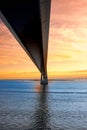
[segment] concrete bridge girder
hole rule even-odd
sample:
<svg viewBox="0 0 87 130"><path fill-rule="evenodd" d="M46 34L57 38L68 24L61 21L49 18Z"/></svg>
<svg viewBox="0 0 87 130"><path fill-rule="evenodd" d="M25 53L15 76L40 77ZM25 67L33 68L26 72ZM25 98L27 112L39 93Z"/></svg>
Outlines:
<svg viewBox="0 0 87 130"><path fill-rule="evenodd" d="M41 78L41 83L45 83L46 82L42 82L45 79L47 84L47 57L48 47L49 33L50 15L51 0L29 0L29 4L24 1L21 5L15 4L15 1L12 1L12 4L8 5L3 5L3 3L0 4L0 17L9 29L20 44L24 49L28 55L34 63L41 73ZM4 0L3 0L4 4L6 1ZM10 0L8 0L9 4L10 2Z"/></svg>

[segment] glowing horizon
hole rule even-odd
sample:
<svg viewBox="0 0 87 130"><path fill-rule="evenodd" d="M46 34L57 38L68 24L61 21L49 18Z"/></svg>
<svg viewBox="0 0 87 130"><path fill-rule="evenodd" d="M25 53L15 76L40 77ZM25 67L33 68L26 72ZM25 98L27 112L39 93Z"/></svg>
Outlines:
<svg viewBox="0 0 87 130"><path fill-rule="evenodd" d="M70 0L53 0L51 6L50 28L49 38L48 51L48 64L47 62L48 68L48 77L51 78L76 78L87 77L87 23L87 8L86 10L87 5L87 1L85 0L76 0L78 1ZM0 79L8 79L13 78L11 79L18 78L40 78L40 74L38 70L31 60L10 32L1 20L0 21Z"/></svg>

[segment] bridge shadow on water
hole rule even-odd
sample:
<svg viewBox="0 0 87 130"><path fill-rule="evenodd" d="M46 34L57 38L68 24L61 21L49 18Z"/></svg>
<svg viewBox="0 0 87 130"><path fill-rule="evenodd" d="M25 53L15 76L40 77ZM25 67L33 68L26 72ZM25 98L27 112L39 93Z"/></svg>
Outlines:
<svg viewBox="0 0 87 130"><path fill-rule="evenodd" d="M48 86L46 85L42 85L39 87L43 88L41 90L41 92L39 92L40 96L39 94L38 104L36 108L36 110L33 116L34 120L32 127L32 130L50 130L51 129L49 125L49 121L50 117L48 105L47 94L48 94L47 91Z"/></svg>

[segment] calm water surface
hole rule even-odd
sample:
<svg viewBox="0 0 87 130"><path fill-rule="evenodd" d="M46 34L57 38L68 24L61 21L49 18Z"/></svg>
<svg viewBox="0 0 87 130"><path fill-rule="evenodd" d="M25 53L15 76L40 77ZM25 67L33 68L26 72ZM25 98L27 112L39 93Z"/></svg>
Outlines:
<svg viewBox="0 0 87 130"><path fill-rule="evenodd" d="M1 80L0 83L0 130L87 130L87 81L51 81L48 86L40 86L38 81L18 80ZM44 87L45 89L42 88Z"/></svg>

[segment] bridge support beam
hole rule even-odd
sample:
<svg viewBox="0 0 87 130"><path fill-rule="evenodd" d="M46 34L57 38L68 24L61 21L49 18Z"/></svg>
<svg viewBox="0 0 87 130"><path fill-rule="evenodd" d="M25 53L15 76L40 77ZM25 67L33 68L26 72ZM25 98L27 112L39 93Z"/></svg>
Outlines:
<svg viewBox="0 0 87 130"><path fill-rule="evenodd" d="M18 4L17 5L15 0L12 1L12 4L4 6L5 0L2 0L4 1L0 3L0 19L2 19L4 23L5 23L8 28L12 33L16 39L20 44L31 59L38 69L40 71L41 75L41 84L43 84L43 86L47 86L45 85L48 84L47 71L47 63L48 45L49 32L50 14L51 0L29 0L29 5L27 2L23 1L21 5L21 3ZM8 0L8 3L10 3L10 0Z"/></svg>
<svg viewBox="0 0 87 130"><path fill-rule="evenodd" d="M39 82L43 85L47 85L48 83L48 79L46 74L42 74L41 72L41 82Z"/></svg>

